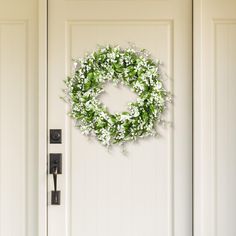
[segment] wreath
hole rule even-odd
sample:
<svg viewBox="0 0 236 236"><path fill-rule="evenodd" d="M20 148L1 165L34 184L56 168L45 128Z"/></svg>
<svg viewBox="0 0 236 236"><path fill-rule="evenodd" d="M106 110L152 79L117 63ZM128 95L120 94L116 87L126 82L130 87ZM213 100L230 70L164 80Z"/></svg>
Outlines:
<svg viewBox="0 0 236 236"><path fill-rule="evenodd" d="M122 144L129 141L156 134L155 123L161 121L161 116L166 108L166 104L168 100L168 93L164 87L159 69L160 65L160 61L154 61L146 50L142 49L128 48L124 49L118 46L109 46L101 46L95 51L91 53L87 53L85 57L75 60L75 66L73 74L65 80L66 88L66 100L70 105L70 115L76 122L75 126L79 128L83 134L95 136L103 145L108 146L114 144ZM122 84L127 86L138 95L137 100L128 104L128 110L120 113L111 114L102 102L99 101L98 97L103 91L104 84L109 81L115 84Z"/></svg>

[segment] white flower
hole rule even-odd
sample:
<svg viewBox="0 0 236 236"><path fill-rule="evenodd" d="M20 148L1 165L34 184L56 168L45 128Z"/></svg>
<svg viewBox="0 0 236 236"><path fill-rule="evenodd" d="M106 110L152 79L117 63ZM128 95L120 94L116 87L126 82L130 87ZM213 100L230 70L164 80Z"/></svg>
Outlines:
<svg viewBox="0 0 236 236"><path fill-rule="evenodd" d="M142 91L144 90L144 85L138 81L135 83L135 88L136 88Z"/></svg>
<svg viewBox="0 0 236 236"><path fill-rule="evenodd" d="M121 114L120 119L122 121L124 121L130 118L130 116L128 115Z"/></svg>
<svg viewBox="0 0 236 236"><path fill-rule="evenodd" d="M78 64L78 62L76 61L73 62L73 67L76 68Z"/></svg>
<svg viewBox="0 0 236 236"><path fill-rule="evenodd" d="M139 112L138 108L134 106L132 112L133 112L132 116L133 114L133 117L138 117L140 113Z"/></svg>
<svg viewBox="0 0 236 236"><path fill-rule="evenodd" d="M157 88L160 89L162 88L162 84L159 80L157 83Z"/></svg>

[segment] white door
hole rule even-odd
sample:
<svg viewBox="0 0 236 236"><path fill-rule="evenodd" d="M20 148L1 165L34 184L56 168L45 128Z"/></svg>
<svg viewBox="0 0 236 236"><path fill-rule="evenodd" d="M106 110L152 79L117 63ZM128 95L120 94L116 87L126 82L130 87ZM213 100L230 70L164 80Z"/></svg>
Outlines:
<svg viewBox="0 0 236 236"><path fill-rule="evenodd" d="M58 188L61 192L61 205L51 205L50 193L53 188L53 177L49 173L48 178L49 183L48 236L116 236L120 235L127 236L163 235L188 236L192 235L192 106L192 0L161 1L79 1L49 0L48 20L48 129L62 129L62 144L49 144L48 153L62 153L62 174L58 176ZM70 74L73 68L72 58L83 56L86 51L94 50L98 44L117 44L127 47L129 42L135 43L136 46L148 49L154 56L163 62L162 70L166 86L174 95L174 105L170 105L166 119L172 124L165 128L159 127L160 137L144 140L127 146L128 153L125 157L119 149L109 152L94 140L89 140L81 134L67 114L69 107L60 98L63 94L62 89L66 87L63 82L66 76ZM108 97L110 107L117 107L121 106L119 97L128 92L120 90L120 95ZM126 100L130 101L131 97L127 95Z"/></svg>

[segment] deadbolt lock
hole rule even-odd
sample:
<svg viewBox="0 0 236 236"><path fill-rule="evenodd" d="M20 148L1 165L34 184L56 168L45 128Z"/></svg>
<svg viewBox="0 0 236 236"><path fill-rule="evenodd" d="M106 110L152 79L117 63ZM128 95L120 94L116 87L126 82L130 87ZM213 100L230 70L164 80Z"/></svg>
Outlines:
<svg viewBox="0 0 236 236"><path fill-rule="evenodd" d="M60 129L50 129L50 144L61 144L62 142L62 130Z"/></svg>

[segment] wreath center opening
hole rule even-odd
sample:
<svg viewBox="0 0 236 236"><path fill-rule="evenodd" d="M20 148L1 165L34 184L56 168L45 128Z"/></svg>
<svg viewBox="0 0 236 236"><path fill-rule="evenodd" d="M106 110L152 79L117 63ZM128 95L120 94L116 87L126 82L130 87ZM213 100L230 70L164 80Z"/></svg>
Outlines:
<svg viewBox="0 0 236 236"><path fill-rule="evenodd" d="M108 81L104 86L103 90L104 90L98 98L107 108L108 110L111 114L120 113L126 111L128 111L128 103L136 101L138 97L138 95L125 85L119 84L116 85L110 81Z"/></svg>

